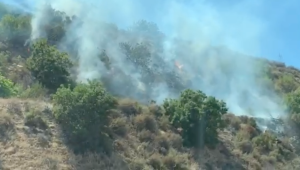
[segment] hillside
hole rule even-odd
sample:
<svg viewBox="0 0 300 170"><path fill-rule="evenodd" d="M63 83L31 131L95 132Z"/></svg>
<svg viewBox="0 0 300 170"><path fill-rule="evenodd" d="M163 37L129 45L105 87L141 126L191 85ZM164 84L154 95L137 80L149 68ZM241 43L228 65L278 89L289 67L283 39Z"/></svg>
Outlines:
<svg viewBox="0 0 300 170"><path fill-rule="evenodd" d="M74 36L73 31L84 26L84 21L78 16L71 17L49 7L47 23L38 29L32 25L34 19L32 15L10 11L8 6L1 4L0 11L1 16L0 27L0 169L7 170L96 170L100 169L115 170L280 170L300 169L299 119L300 107L300 70L281 63L248 56L233 51L225 47L205 46L181 39L168 40L155 24L144 20L137 22L130 30L123 30L112 24L101 22L99 28L99 36L95 34L79 37ZM171 43L172 47L165 48L164 41Z"/></svg>

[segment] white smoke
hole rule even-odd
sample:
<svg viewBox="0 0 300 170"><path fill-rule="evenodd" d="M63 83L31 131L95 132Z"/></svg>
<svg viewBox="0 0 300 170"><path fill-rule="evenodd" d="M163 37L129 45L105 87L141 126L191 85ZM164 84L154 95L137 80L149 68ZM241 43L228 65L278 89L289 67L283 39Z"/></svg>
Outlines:
<svg viewBox="0 0 300 170"><path fill-rule="evenodd" d="M124 61L124 54L119 47L119 43L134 40L138 42L143 42L143 38L136 35L131 35L129 30L125 34L123 29L128 27L140 19L154 20L166 36L159 44L154 44L162 49L161 54L168 67L172 67L175 60L183 65L181 76L191 80L189 87L195 89L199 89L210 95L223 99L228 104L230 111L236 114L244 114L261 117L281 116L285 113L280 105L280 99L270 90L257 85L255 77L259 68L253 60L240 53L258 54L261 48L260 41L261 35L269 29L267 23L255 16L254 12L263 9L263 2L256 0L243 0L229 5L214 1L210 2L203 0L185 2L180 0L150 1L125 0L121 1L113 0L108 1L102 0L95 1L73 0L34 1L32 11L34 15L32 22L32 39L46 36L42 28L50 19L47 13L47 4L51 5L54 9L62 11L71 16L76 15L77 19L67 30L67 34L59 45L63 47L76 41L77 50L79 59L78 74L78 80L82 81L101 77L106 71L105 67L98 57L102 49L106 50L107 55L113 59L113 67L120 69L124 73L133 77L140 89L146 88L141 79L141 75L135 71L133 66ZM166 84L162 83L153 87L153 98L160 102L167 97L173 97ZM119 27L112 31L112 27L106 27L103 21L115 24ZM124 92L124 86L114 82L114 88ZM178 40L178 39L185 40L186 44ZM239 52L234 52L228 49L234 50Z"/></svg>

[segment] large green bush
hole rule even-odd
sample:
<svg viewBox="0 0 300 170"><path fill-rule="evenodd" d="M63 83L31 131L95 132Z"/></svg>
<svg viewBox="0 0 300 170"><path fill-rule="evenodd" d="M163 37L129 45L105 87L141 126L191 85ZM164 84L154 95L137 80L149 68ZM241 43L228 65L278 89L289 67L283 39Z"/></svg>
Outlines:
<svg viewBox="0 0 300 170"><path fill-rule="evenodd" d="M69 79L70 74L69 71L72 66L72 63L67 53L61 52L56 49L55 46L50 46L45 39L42 39L33 44L31 57L27 59L27 66L28 68L31 72L34 77L44 86L50 90L55 91L61 85L63 85L71 83L70 78Z"/></svg>
<svg viewBox="0 0 300 170"><path fill-rule="evenodd" d="M210 96L206 96L203 92L199 91L194 91L189 89L182 92L179 99L167 99L163 105L166 111L166 113L169 117L170 121L175 128L182 128L182 135L185 145L190 146L202 147L204 144L208 144L212 146L217 143L217 137L218 135L217 130L224 127L226 125L222 119L222 115L226 113L227 109L226 104L222 101L220 101L215 98Z"/></svg>
<svg viewBox="0 0 300 170"><path fill-rule="evenodd" d="M79 84L72 90L71 88L63 87L59 88L53 96L54 112L55 117L61 125L67 134L69 141L79 147L83 147L86 149L93 149L96 147L98 147L101 142L101 132L103 132L104 125L106 125L108 113L108 110L115 108L117 104L116 99L106 92L101 83L95 81L91 81L86 84Z"/></svg>
<svg viewBox="0 0 300 170"><path fill-rule="evenodd" d="M1 72L0 74L0 97L5 98L12 96L16 94L16 90L15 90L13 82L1 75Z"/></svg>

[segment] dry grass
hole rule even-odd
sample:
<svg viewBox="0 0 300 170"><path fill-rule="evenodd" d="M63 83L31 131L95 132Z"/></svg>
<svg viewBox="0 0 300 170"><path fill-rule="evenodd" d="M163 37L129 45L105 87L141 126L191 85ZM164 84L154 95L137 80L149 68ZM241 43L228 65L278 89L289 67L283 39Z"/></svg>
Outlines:
<svg viewBox="0 0 300 170"><path fill-rule="evenodd" d="M0 99L0 106L1 110L0 114L1 120L0 126L1 130L7 133L14 133L9 135L14 137L0 142L0 156L2 164L2 169L12 170L13 169L61 169L65 166L65 169L73 169L66 164L68 157L69 150L63 145L57 128L55 124L51 121L47 122L50 128L48 129L40 129L33 127L29 127L25 125L26 121L25 113L33 109L40 110L41 112L45 109L47 105L46 103L27 100L9 99Z"/></svg>
<svg viewBox="0 0 300 170"><path fill-rule="evenodd" d="M228 148L231 148L231 152L235 157L240 159L245 168L254 170L261 169L275 169L282 170L286 168L290 163L298 159L297 155L292 147L288 138L283 139L279 139L268 131L264 132L259 131L252 119L244 116L238 117L231 115L225 115L225 120L227 120L229 125L227 134L221 135L224 139L221 141L226 141L226 137L231 141L233 141L233 146ZM299 166L299 163L294 163L291 169L295 167ZM239 128L235 128L237 123L239 121ZM230 143L228 140L226 143Z"/></svg>
<svg viewBox="0 0 300 170"><path fill-rule="evenodd" d="M281 144L270 143L270 138L256 129L250 119L245 117L237 117L231 114L224 115L224 118L227 122L229 126L224 131L220 131L220 142L214 150L206 148L203 150L194 150L186 148L182 145L182 139L179 133L172 129L167 119L167 117L163 116L163 111L158 109L155 105L145 106L138 105L134 102L125 99L118 110L112 110L110 116L110 122L109 127L112 138L109 142L112 144L111 148L105 148L111 151L110 155L103 153L87 153L83 155L76 155L65 145L63 136L59 127L54 121L51 112L51 106L45 102L41 101L13 99L0 99L0 157L1 165L0 169L9 170L22 169L45 170L76 170L97 169L120 170L167 170L171 169L182 170L215 169L245 170L272 169L284 169L291 161L292 163L288 166L292 169L299 166L300 162L293 152L287 139ZM269 142L272 149L268 150L264 149L264 144L257 141Z"/></svg>
<svg viewBox="0 0 300 170"><path fill-rule="evenodd" d="M175 150L183 147L180 135L171 132L167 132L160 130L155 113L151 112L146 106L141 107L132 102L127 103L120 107L121 112L118 110L112 111L110 124L109 126L114 136L113 149L113 153L109 156L104 153L87 153L83 155L74 155L64 143L64 139L59 127L54 121L49 110L51 106L44 102L31 100L9 99L0 99L0 125L1 135L6 136L0 143L0 157L2 164L2 169L13 170L17 169L66 170L76 169L80 170L93 169L109 169L113 170L134 169L152 169L160 166L168 169L171 167L186 168L190 166L197 167L187 153L179 152ZM137 108L134 118L126 117L133 114L128 112L124 113L124 106L127 108Z"/></svg>
<svg viewBox="0 0 300 170"><path fill-rule="evenodd" d="M140 111L142 111L140 106L139 106L138 102L135 101L131 99L126 99L127 98L123 99L120 99L119 102L119 110L121 110L124 114L129 115L136 115L140 113L142 112Z"/></svg>
<svg viewBox="0 0 300 170"><path fill-rule="evenodd" d="M64 144L60 129L52 119L48 112L49 106L47 103L29 100L9 99L0 99L0 128L1 134L0 149L1 169L8 170L26 169L39 170L72 170L76 169L80 170L93 169L110 169L115 170L122 169L125 163L116 154L109 157L104 154L98 154L88 153L82 156L73 154ZM10 136L14 136L12 137L8 138Z"/></svg>

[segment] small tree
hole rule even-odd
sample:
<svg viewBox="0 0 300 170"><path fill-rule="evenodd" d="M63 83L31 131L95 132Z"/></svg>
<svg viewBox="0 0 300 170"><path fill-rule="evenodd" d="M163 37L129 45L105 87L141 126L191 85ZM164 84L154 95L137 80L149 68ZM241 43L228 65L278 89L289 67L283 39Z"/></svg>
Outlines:
<svg viewBox="0 0 300 170"><path fill-rule="evenodd" d="M33 44L32 56L27 60L27 66L28 68L31 72L34 77L44 86L50 90L56 91L55 90L61 85L70 83L70 81L69 74L70 76L69 70L72 66L72 62L71 62L67 53L61 52L60 52L53 46L48 45L47 40L43 39L40 40Z"/></svg>
<svg viewBox="0 0 300 170"><path fill-rule="evenodd" d="M182 128L182 135L185 145L190 146L202 147L205 144L209 144L214 145L217 141L217 135L218 137L217 129L225 128L225 124L221 116L227 112L226 104L222 101L220 101L215 98L210 96L206 96L203 92L199 91L194 91L189 89L182 92L179 99L166 99L163 105L169 118L172 125L176 128Z"/></svg>
<svg viewBox="0 0 300 170"><path fill-rule="evenodd" d="M79 84L73 89L65 87L60 87L54 95L53 95L54 113L56 119L61 125L67 134L69 141L74 144L78 147L83 147L87 149L93 149L99 145L101 136L101 130L103 131L104 126L107 122L108 110L115 108L117 104L116 99L106 92L101 83L94 81L89 81L88 84Z"/></svg>

